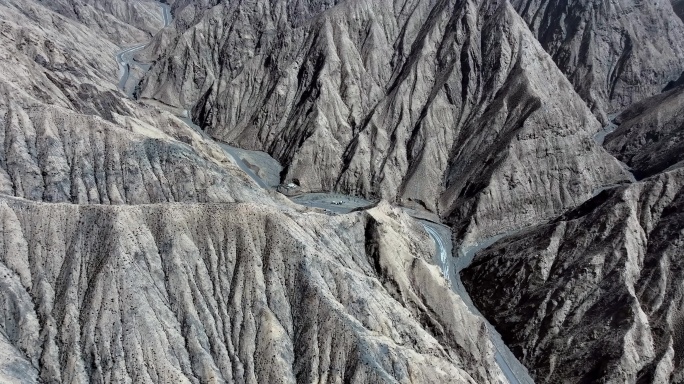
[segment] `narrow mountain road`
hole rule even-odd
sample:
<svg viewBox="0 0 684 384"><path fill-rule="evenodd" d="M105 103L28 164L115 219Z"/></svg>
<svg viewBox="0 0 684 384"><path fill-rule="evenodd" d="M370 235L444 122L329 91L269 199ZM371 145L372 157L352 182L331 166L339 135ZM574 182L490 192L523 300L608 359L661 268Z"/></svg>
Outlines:
<svg viewBox="0 0 684 384"><path fill-rule="evenodd" d="M419 220L428 234L432 237L436 247L436 258L435 260L441 268L444 275L448 280L451 280L451 264L448 259L450 256L450 246L448 253L447 250L446 243L451 243L451 239L443 239L443 235L439 233L438 229L436 228L437 224L423 220Z"/></svg>
<svg viewBox="0 0 684 384"><path fill-rule="evenodd" d="M168 4L162 3L158 3L162 9L162 14L164 22L164 27L166 27L171 24L172 18L170 11L170 7Z"/></svg>
<svg viewBox="0 0 684 384"><path fill-rule="evenodd" d="M239 168L244 172L262 189L270 189L270 187L257 175L254 172L240 157L237 152L237 148L216 141L205 132L188 117L184 117L180 119L196 131L204 138L213 142L220 146L227 155L232 158ZM187 110L183 113L187 114Z"/></svg>
<svg viewBox="0 0 684 384"><path fill-rule="evenodd" d="M233 158L238 167L250 177L260 188L269 189L269 186L248 167L236 152L237 148L232 147L224 143L216 142L208 135L188 117L180 117L185 123L199 133L205 138L213 141L220 146L229 157ZM123 49L116 54L116 59L119 66L119 81L118 85L120 89L125 92L125 86L128 81L130 74L130 67L134 64L133 53L146 47L149 43L149 41L134 46ZM168 26L172 22L172 18L169 5L164 3L158 2L160 8L161 16L164 22L164 28ZM128 93L127 96L132 97Z"/></svg>
<svg viewBox="0 0 684 384"><path fill-rule="evenodd" d="M462 298L472 313L481 318L488 328L495 351L495 361L510 384L534 384L524 366L520 363L505 345L498 333L473 305L467 292L462 285L459 274L461 270L470 264L475 253L510 233L480 242L476 245L461 251L462 256L458 258L451 257L452 250L451 231L449 227L415 217L423 226L435 243L436 247L435 261L441 268L445 277L451 282L452 290ZM294 202L301 205L323 209L327 212L333 214L341 214L350 212L355 209L370 206L372 202L361 198L335 193L306 193L290 198ZM214 142L222 148L227 155L233 158L238 167L248 175L260 188L267 189L274 188L261 179L242 159L237 152L241 149L216 141L207 134L187 116L180 116L181 120L205 138ZM123 90L129 75L129 68L133 61L132 53L145 47L149 43L143 43L120 51L116 57L120 70L119 87ZM159 3L166 28L172 21L169 6L163 3Z"/></svg>
<svg viewBox="0 0 684 384"><path fill-rule="evenodd" d="M148 42L140 43L130 47L128 47L116 53L115 57L119 68L119 80L118 85L119 89L124 90L127 82L130 76L130 69L133 62L132 54L142 49L149 44L149 40ZM159 2L157 4L160 6L161 18L164 22L164 28L171 24L172 19L169 5Z"/></svg>

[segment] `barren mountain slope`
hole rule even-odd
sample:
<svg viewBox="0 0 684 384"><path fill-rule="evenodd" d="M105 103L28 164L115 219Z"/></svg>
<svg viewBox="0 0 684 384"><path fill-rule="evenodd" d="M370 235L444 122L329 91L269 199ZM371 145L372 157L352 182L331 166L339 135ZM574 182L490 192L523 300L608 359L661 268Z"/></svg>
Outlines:
<svg viewBox="0 0 684 384"><path fill-rule="evenodd" d="M76 21L53 12L40 3L28 0L5 0L0 3L0 62L3 69L0 76L5 92L22 100L25 93L40 102L89 114L97 114L109 119L113 113L123 114L126 110L115 91L117 64L113 59L119 47L88 27Z"/></svg>
<svg viewBox="0 0 684 384"><path fill-rule="evenodd" d="M569 212L550 223L499 241L476 257L474 263L462 273L464 282L477 306L495 325L538 383L636 382L641 383L681 382L684 378L682 327L682 307L684 279L682 236L684 224L684 170L680 169L661 174L629 186L607 190L577 209Z"/></svg>
<svg viewBox="0 0 684 384"><path fill-rule="evenodd" d="M121 125L109 123L98 117L78 114L58 107L49 107L38 103L18 104L6 93L0 108L0 137L7 144L0 148L0 193L41 201L109 204L187 201L196 202L269 201L250 179L246 177L218 147L207 146L178 119L162 115L158 116L158 124L168 124L167 131L175 130L191 144L194 139L196 148L175 139L150 124L135 119L119 117Z"/></svg>
<svg viewBox="0 0 684 384"><path fill-rule="evenodd" d="M500 378L484 325L468 311L462 301L448 288L437 267L427 262L433 252L431 241L416 222L385 204L363 213L331 217L319 214L303 215L255 204L99 206L34 203L24 200L2 198L0 206L3 252L0 256L1 292L0 307L5 314L0 321L4 334L26 359L0 362L0 374L11 375L19 364L31 363L42 381L166 383L171 382L362 382L494 382Z"/></svg>
<svg viewBox="0 0 684 384"><path fill-rule="evenodd" d="M117 47L89 27L55 13L34 1L0 3L1 47L0 60L3 70L0 74L0 137L5 145L0 146L0 193L41 201L110 204L186 201L195 202L270 201L233 163L219 147L205 142L187 126L171 115L129 102L116 88L117 66L114 58Z"/></svg>
<svg viewBox="0 0 684 384"><path fill-rule="evenodd" d="M131 44L149 38L164 26L163 16L159 11L159 6L157 2L152 0L111 0L107 1L89 0L51 0L45 4L52 9L66 16L82 22L92 30L106 35L111 40L120 44Z"/></svg>
<svg viewBox="0 0 684 384"><path fill-rule="evenodd" d="M216 138L248 148L266 150L287 166L282 181L295 180L308 190L334 190L366 196L376 196L437 211L461 227L472 226L486 233L499 231L515 222L528 223L557 213L589 197L597 187L622 179L616 163L591 141L591 136L600 126L507 1L384 1L300 2L224 2L207 11L199 21L176 37L145 78L141 97L193 110L194 119Z"/></svg>
<svg viewBox="0 0 684 384"><path fill-rule="evenodd" d="M669 81L677 78L684 70L684 23L674 14L669 0L626 0L604 1L580 0L576 1L558 0L510 0L513 5L528 23L545 49L549 52L558 66L570 80L577 91L602 121L607 122L606 114L615 113L642 99L659 93Z"/></svg>
<svg viewBox="0 0 684 384"><path fill-rule="evenodd" d="M57 13L32 0L0 2L0 179L0 382L142 383L303 382L495 382L503 380L485 324L452 292L436 266L428 263L434 251L432 240L415 221L384 203L368 212L332 217L296 207L281 195L263 191L239 169L221 147L205 139L171 114L127 99L117 88L116 44L100 34L99 27Z"/></svg>
<svg viewBox="0 0 684 384"><path fill-rule="evenodd" d="M645 177L653 175L670 167L684 164L684 119L684 84L665 93L657 95L632 105L615 118L618 128L612 133L607 136L604 144L605 148L631 167L637 177Z"/></svg>

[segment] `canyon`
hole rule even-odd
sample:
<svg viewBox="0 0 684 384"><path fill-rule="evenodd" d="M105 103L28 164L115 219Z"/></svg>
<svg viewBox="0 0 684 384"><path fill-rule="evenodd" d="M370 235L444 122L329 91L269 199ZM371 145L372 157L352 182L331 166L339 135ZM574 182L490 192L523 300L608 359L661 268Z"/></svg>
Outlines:
<svg viewBox="0 0 684 384"><path fill-rule="evenodd" d="M681 260L684 103L684 24L679 0L556 1L552 0L315 0L311 1L133 0L0 0L0 228L0 381L10 383L168 383L279 382L438 383L657 383L682 381Z"/></svg>

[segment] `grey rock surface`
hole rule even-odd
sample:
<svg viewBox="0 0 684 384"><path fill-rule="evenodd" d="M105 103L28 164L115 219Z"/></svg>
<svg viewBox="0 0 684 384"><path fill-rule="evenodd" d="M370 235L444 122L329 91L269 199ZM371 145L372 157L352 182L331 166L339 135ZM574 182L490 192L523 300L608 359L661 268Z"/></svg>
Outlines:
<svg viewBox="0 0 684 384"><path fill-rule="evenodd" d="M672 167L679 167L684 160L684 85L634 104L617 116L615 120L619 125L617 129L606 137L605 148L632 168L637 177L642 178L656 174Z"/></svg>
<svg viewBox="0 0 684 384"><path fill-rule="evenodd" d="M140 97L191 110L195 120L217 139L246 148L266 150L284 165L283 183L297 179L304 190L331 190L371 198L380 198L437 212L467 232L495 233L517 223L532 223L557 214L589 197L595 189L626 178L617 163L590 139L601 126L508 2L486 1L378 1L221 3L209 9L188 28L180 30L142 82Z"/></svg>
<svg viewBox="0 0 684 384"><path fill-rule="evenodd" d="M241 175L225 155L221 156L216 149L201 153L185 143L166 136L159 130L156 137L149 135L146 129L155 133L154 129L132 119L123 119L118 127L97 117L77 114L69 111L37 104L19 105L8 94L0 108L0 123L3 128L0 137L13 145L0 148L0 193L40 201L108 204L136 204L161 202L254 201L265 200L263 194L255 188L249 179ZM176 118L159 121L181 130L184 124Z"/></svg>
<svg viewBox="0 0 684 384"><path fill-rule="evenodd" d="M681 121L682 24L666 1L555 2L367 0L263 1L173 0L164 8L149 0L0 0L0 377L0 382L141 383L305 382L474 383L529 382L526 373L505 348L505 342L538 382L683 382L681 355L681 244L684 178L679 140ZM603 114L653 94L618 115L619 127L601 142ZM292 182L304 208L272 189L276 184ZM452 225L424 227L406 212ZM649 178L635 184L618 159ZM502 342L472 304L482 311L501 334Z"/></svg>
<svg viewBox="0 0 684 384"><path fill-rule="evenodd" d="M500 240L477 255L472 265L461 274L475 304L495 326L538 383L574 383L597 382L656 383L681 382L684 377L680 352L684 349L681 336L682 265L682 229L684 225L684 172L680 169L663 173L634 184L604 191L578 208L570 211L549 223Z"/></svg>
<svg viewBox="0 0 684 384"><path fill-rule="evenodd" d="M151 0L139 0L135 1L125 0L110 0L106 1L88 0L50 0L41 4L62 15L85 25L91 30L103 34L110 40L120 44L130 44L148 38L157 32L164 24L163 18L159 11L158 2Z"/></svg>
<svg viewBox="0 0 684 384"><path fill-rule="evenodd" d="M313 213L305 215L260 204L168 204L125 206L50 204L0 197L0 224L2 228L0 268L3 272L0 309L13 315L2 319L3 332L37 370L41 381L163 383L168 382L400 382L495 382L501 379L485 326L450 289L436 266L428 262L434 251L430 239L416 222L385 203L367 212L332 217ZM0 373L9 369L2 361Z"/></svg>
<svg viewBox="0 0 684 384"><path fill-rule="evenodd" d="M672 5L675 12L683 21L684 19L684 1L680 0L670 0L672 1Z"/></svg>
<svg viewBox="0 0 684 384"><path fill-rule="evenodd" d="M0 58L4 70L0 74L0 141L5 144L0 147L0 193L38 201L109 204L130 204L172 202L199 202L270 201L219 147L207 141L171 114L128 101L116 89L116 45L91 28L32 1L0 3L0 12L9 17L2 20L3 32L0 37L3 53Z"/></svg>
<svg viewBox="0 0 684 384"><path fill-rule="evenodd" d="M262 190L221 146L203 136L164 108L131 100L118 90L116 53L122 48L92 13L116 15L115 8L137 9L133 2L90 5L73 1L75 17L58 5L29 0L0 1L0 210L0 383L115 383L332 382L375 383L445 382L464 383L499 382L506 380L496 362L488 330L482 318L471 313L431 261L434 250L431 239L413 219L384 202L370 210L332 217L296 205L278 193ZM270 180L278 170L276 164L254 171ZM263 163L259 153L240 152L244 162ZM174 2L175 12L190 12L193 6ZM112 23L131 22L122 16Z"/></svg>
<svg viewBox="0 0 684 384"><path fill-rule="evenodd" d="M678 7L676 0L672 5L669 0L619 0L603 1L581 0L576 1L558 0L511 0L512 4L526 21L541 43L592 110L604 124L608 122L607 115L619 112L637 101L661 92L668 82L677 78L684 72L684 24L673 12L673 6Z"/></svg>

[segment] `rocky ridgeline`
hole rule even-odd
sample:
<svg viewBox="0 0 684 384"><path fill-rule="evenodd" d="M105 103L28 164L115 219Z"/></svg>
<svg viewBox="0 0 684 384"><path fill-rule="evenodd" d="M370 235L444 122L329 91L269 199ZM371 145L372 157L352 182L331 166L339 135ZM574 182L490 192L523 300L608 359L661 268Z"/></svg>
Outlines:
<svg viewBox="0 0 684 384"><path fill-rule="evenodd" d="M169 112L130 100L117 90L116 52L147 31L128 13L151 10L148 3L37 2L30 0L16 0L0 3L0 64L0 135L0 243L0 382L144 383L299 382L494 382L503 380L484 321L471 313L431 262L434 244L418 223L384 203L369 211L334 217L299 208L280 195L260 189L217 144L207 140ZM193 6L176 1L174 11L189 13ZM158 13L145 26L156 25ZM119 23L131 23L130 28L120 29ZM114 39L115 31L128 31Z"/></svg>
<svg viewBox="0 0 684 384"><path fill-rule="evenodd" d="M671 90L636 103L617 116L615 120L619 125L618 129L607 137L605 147L618 158L630 166L639 178L643 178L654 175L670 168L681 166L684 159L684 85L679 85Z"/></svg>
<svg viewBox="0 0 684 384"><path fill-rule="evenodd" d="M39 3L22 1L3 4L0 11L14 18L2 21L3 33L0 37L4 54L0 59L4 69L0 75L0 135L4 144L0 149L0 193L38 201L107 204L129 204L175 202L204 202L269 201L217 146L207 142L172 115L130 102L116 88L117 65L114 59L117 46L87 25L53 12ZM157 6L155 17L161 16Z"/></svg>
<svg viewBox="0 0 684 384"><path fill-rule="evenodd" d="M166 382L338 382L495 382L501 378L484 324L467 310L464 303L451 291L438 268L429 262L434 249L418 223L385 203L367 212L332 217L318 214L305 215L259 204L168 204L124 206L49 204L4 197L0 203L2 253L0 264L2 279L2 334L20 356L0 362L0 378L28 381L115 382L155 383Z"/></svg>
<svg viewBox="0 0 684 384"><path fill-rule="evenodd" d="M528 24L541 43L587 104L604 124L608 123L607 115L617 113L636 102L661 92L668 82L677 78L684 72L684 24L674 13L668 0L643 1L639 0L628 0L595 2L588 0L567 1L563 0L512 0L511 2Z"/></svg>
<svg viewBox="0 0 684 384"><path fill-rule="evenodd" d="M462 276L476 305L495 325L514 352L540 382L586 382L590 381L644 383L679 382L684 377L679 354L684 347L680 336L683 325L681 316L682 284L682 228L684 224L684 171L680 169L660 174L631 185L606 190L593 199L547 224L501 240L479 254Z"/></svg>
<svg viewBox="0 0 684 384"><path fill-rule="evenodd" d="M297 181L303 190L333 191L386 200L438 214L453 226L455 249L481 249L462 278L475 303L538 382L682 382L681 310L682 154L681 148L684 23L675 16L681 2L498 1L494 0L265 1L170 0L174 19L167 28L157 5L150 1L8 0L0 3L0 250L0 382L484 382L505 381L484 321L472 314L432 263L433 243L418 223L385 202L365 211L331 217L292 204L281 195L260 189L222 148L166 111L187 111L214 138L246 148L267 151L284 164L280 182ZM131 100L117 89L117 51L151 39L133 58L152 65ZM592 139L615 112L617 128L600 144ZM632 182L620 159L641 181ZM125 89L134 90L139 70ZM507 234L491 245L491 236Z"/></svg>
<svg viewBox="0 0 684 384"><path fill-rule="evenodd" d="M307 2L223 2L202 12L188 28L179 28L143 81L140 97L191 110L195 119L215 138L247 148L266 150L284 165L283 181L298 180L305 190L334 190L356 195L384 198L404 205L425 208L448 218L460 232L477 238L553 216L591 196L597 188L626 179L617 162L590 139L600 125L509 2L485 1L385 1Z"/></svg>

